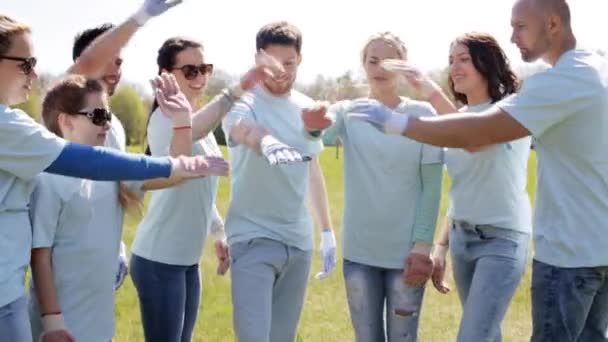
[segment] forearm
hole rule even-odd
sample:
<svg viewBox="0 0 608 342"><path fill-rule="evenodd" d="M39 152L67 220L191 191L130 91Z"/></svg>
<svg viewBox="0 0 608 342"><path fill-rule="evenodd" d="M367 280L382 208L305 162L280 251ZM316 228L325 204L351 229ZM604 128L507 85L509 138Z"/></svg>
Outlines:
<svg viewBox="0 0 608 342"><path fill-rule="evenodd" d="M68 70L69 74L80 74L92 78L100 78L108 62L113 60L120 52L137 31L139 27L137 23L133 18L130 18L113 29L106 32L93 41L83 52Z"/></svg>
<svg viewBox="0 0 608 342"><path fill-rule="evenodd" d="M414 239L415 243L424 243L432 246L436 226L441 194L442 182L442 174L443 168L441 163L435 164L426 164L421 166L422 191L416 211L414 226Z"/></svg>
<svg viewBox="0 0 608 342"><path fill-rule="evenodd" d="M448 246L449 244L449 235L450 221L449 217L446 216L443 221L444 221L440 228L439 232L435 241L435 245L436 244L444 246Z"/></svg>
<svg viewBox="0 0 608 342"><path fill-rule="evenodd" d="M431 145L458 148L466 148L483 146L511 141L530 135L530 131L510 115L496 106L482 113L457 113L448 115L431 117L409 117L406 128L402 134L414 140Z"/></svg>
<svg viewBox="0 0 608 342"><path fill-rule="evenodd" d="M58 301L56 289L54 283L51 259L51 248L37 248L32 250L31 263L32 275L35 286L35 291L40 309L40 313L43 315L48 314L56 314L62 311Z"/></svg>
<svg viewBox="0 0 608 342"><path fill-rule="evenodd" d="M58 157L45 171L51 173L73 177L107 181L136 180L140 180L165 177L170 177L172 169L171 161L167 158L156 158L140 155L130 154L111 149L71 143L67 143Z"/></svg>
<svg viewBox="0 0 608 342"><path fill-rule="evenodd" d="M170 146L170 154L172 157L185 156L192 156L193 133L192 128L186 125L187 126L175 127L173 129L173 133Z"/></svg>
<svg viewBox="0 0 608 342"><path fill-rule="evenodd" d="M248 120L239 120L230 130L230 136L232 143L244 145L253 150L257 153L261 155L261 142L263 138L270 134L264 127L260 126L253 122Z"/></svg>
<svg viewBox="0 0 608 342"><path fill-rule="evenodd" d="M163 189L173 187L181 184L185 180L178 178L156 178L154 179L149 179L144 181L142 187L142 191L151 191Z"/></svg>
<svg viewBox="0 0 608 342"><path fill-rule="evenodd" d="M329 204L325 181L323 173L318 156L314 156L310 163L310 194L309 198L311 210L319 226L323 229L327 228L330 229L332 228L331 218L329 208Z"/></svg>
<svg viewBox="0 0 608 342"><path fill-rule="evenodd" d="M222 240L220 239L225 239L225 235L224 222L220 214L216 204L213 205L212 214L211 226L210 228L211 232L216 238L217 239Z"/></svg>
<svg viewBox="0 0 608 342"><path fill-rule="evenodd" d="M439 115L454 113L458 111L456 107L443 91L437 91L429 98L429 102L433 107Z"/></svg>
<svg viewBox="0 0 608 342"><path fill-rule="evenodd" d="M193 115L192 122L193 131L192 132L192 137L194 141L198 140L206 136L216 128L224 117L230 110L237 99L241 96L243 92L240 86L236 85L229 89L225 89L222 93L217 95L207 104L203 108Z"/></svg>

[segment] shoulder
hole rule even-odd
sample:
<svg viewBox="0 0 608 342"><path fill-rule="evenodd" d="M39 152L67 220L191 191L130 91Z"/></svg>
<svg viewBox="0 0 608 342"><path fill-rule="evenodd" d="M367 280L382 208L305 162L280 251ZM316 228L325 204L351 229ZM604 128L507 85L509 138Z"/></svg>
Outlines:
<svg viewBox="0 0 608 342"><path fill-rule="evenodd" d="M401 103L396 110L399 112L406 112L410 115L419 116L417 117L426 116L432 116L436 115L436 111L430 103L424 101L420 101L407 98L403 97Z"/></svg>

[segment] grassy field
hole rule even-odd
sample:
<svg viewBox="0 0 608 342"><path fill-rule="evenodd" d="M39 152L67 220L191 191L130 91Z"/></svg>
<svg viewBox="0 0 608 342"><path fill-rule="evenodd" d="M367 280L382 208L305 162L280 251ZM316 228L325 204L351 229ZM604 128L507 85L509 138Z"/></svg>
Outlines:
<svg viewBox="0 0 608 342"><path fill-rule="evenodd" d="M345 295L340 262L337 270L330 278L320 281L310 278L305 306L298 330L298 341L354 341ZM194 341L234 341L231 313L230 282L229 276L220 277L215 274L216 263L213 255L212 246L208 243L205 249L202 264L203 291ZM461 313L460 305L455 291L442 296L429 285L426 292L421 317L419 336L421 341L455 341ZM131 279L127 279L124 286L119 290L117 298L117 328L115 341L144 341L137 298ZM530 272L529 267L511 305L503 326L504 340L517 342L529 339L531 329L530 314ZM332 218L339 239L341 231L341 219L343 204L342 159L336 160L335 148L328 148L321 156L327 182ZM222 179L217 200L220 211L225 212L229 199L229 188L228 179ZM536 160L532 154L529 170L529 186L531 197L535 196L536 176ZM124 238L129 246L134 236L137 221L131 218L125 227ZM449 181L446 176L441 213L445 211ZM315 253L312 275L319 269L318 255ZM450 270L449 284L454 288Z"/></svg>

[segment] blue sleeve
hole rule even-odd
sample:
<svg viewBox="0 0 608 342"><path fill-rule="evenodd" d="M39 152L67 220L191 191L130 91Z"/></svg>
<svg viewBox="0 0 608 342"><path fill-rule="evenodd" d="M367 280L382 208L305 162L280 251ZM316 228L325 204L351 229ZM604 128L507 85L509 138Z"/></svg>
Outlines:
<svg viewBox="0 0 608 342"><path fill-rule="evenodd" d="M442 186L443 164L438 163L432 164L422 164L421 167L422 192L416 210L414 228L414 242L426 242L432 244L434 236L440 201Z"/></svg>
<svg viewBox="0 0 608 342"><path fill-rule="evenodd" d="M172 168L169 158L159 158L142 155L125 153L117 150L101 147L96 147L71 143L67 143L60 154L45 171L51 173L72 177L103 181L112 181L141 180L155 178L166 178L170 176Z"/></svg>

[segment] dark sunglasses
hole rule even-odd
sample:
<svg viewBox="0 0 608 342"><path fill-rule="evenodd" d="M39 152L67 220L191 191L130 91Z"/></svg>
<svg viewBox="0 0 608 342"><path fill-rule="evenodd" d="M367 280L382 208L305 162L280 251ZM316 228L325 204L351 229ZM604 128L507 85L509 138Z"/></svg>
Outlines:
<svg viewBox="0 0 608 342"><path fill-rule="evenodd" d="M112 113L104 108L96 108L91 111L87 112L84 112L86 111L76 113L76 114L83 115L90 119L93 124L99 126L104 126L107 122L111 122L112 114Z"/></svg>
<svg viewBox="0 0 608 342"><path fill-rule="evenodd" d="M37 59L34 57L25 58L21 57L17 57L2 55L0 55L0 59L3 59L16 61L20 62L22 62L18 64L18 66L22 71L25 75L29 75L33 72L35 67L37 63Z"/></svg>
<svg viewBox="0 0 608 342"><path fill-rule="evenodd" d="M202 64L198 65L186 64L181 67L177 67L170 70L177 70L177 69L181 70L187 80L192 80L196 78L200 74L204 75L208 73L212 73L213 69L213 64Z"/></svg>

